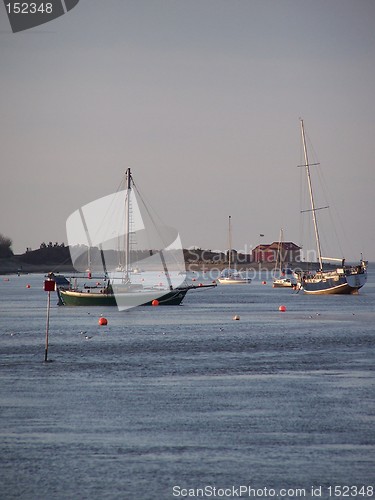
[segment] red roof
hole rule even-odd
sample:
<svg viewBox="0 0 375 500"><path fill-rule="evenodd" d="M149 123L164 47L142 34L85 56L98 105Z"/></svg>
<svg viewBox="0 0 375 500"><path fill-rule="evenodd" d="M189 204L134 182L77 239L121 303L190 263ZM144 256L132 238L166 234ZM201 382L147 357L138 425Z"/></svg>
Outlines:
<svg viewBox="0 0 375 500"><path fill-rule="evenodd" d="M280 244L279 242L274 242L271 244L261 244L254 248L254 250L259 251L273 250L273 249L277 250L279 247L286 251L295 250L301 249L302 248L292 242L284 242Z"/></svg>

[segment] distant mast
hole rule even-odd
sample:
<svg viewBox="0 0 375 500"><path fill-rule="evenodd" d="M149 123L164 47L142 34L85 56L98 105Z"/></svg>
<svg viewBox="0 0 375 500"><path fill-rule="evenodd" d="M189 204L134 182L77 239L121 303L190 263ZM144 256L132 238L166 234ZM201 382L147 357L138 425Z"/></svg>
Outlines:
<svg viewBox="0 0 375 500"><path fill-rule="evenodd" d="M125 209L125 280L129 282L130 260L130 206L131 184L131 171L129 167L126 172L126 184L127 184L126 188Z"/></svg>
<svg viewBox="0 0 375 500"><path fill-rule="evenodd" d="M231 266L232 248L232 244L231 225L231 216L229 216L228 221L228 226L229 244L229 256L228 261L229 259L228 266L229 271L230 273Z"/></svg>
<svg viewBox="0 0 375 500"><path fill-rule="evenodd" d="M278 270L280 274L282 271L282 267L283 261L281 253L282 253L283 249L283 230L281 227L280 231L279 240L277 250L276 262L275 264L274 273L275 277Z"/></svg>
<svg viewBox="0 0 375 500"><path fill-rule="evenodd" d="M303 144L305 161L305 165L308 183L311 204L311 208L313 220L316 241L320 270L324 269L323 268L322 257L320 240L317 222L316 215L316 210L314 200L311 180L308 157L304 127L303 119L300 119L302 139Z"/></svg>

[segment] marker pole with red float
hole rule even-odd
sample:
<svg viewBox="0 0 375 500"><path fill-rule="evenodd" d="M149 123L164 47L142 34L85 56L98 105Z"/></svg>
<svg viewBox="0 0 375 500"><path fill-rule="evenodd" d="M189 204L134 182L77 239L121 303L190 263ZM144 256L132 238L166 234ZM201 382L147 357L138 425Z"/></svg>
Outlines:
<svg viewBox="0 0 375 500"><path fill-rule="evenodd" d="M44 361L47 362L48 360L48 349L49 327L50 305L50 295L51 291L55 291L55 284L56 284L54 280L49 279L44 281L44 290L48 292L47 305L47 311L46 330L45 351L45 357Z"/></svg>

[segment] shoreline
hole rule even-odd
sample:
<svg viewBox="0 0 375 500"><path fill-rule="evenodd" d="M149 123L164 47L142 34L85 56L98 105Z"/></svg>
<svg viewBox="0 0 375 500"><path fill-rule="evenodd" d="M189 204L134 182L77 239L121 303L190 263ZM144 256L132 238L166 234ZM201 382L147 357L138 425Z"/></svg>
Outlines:
<svg viewBox="0 0 375 500"><path fill-rule="evenodd" d="M70 254L69 247L47 247L37 250L29 251L23 254L14 255L0 258L0 275L19 274L42 273L46 274L50 272L75 274L80 273L73 265ZM184 248L185 268L187 272L208 272L212 271L220 273L223 269L228 268L228 264L225 254L208 250L197 249L193 250ZM250 255L241 254L237 254L230 266L241 272L248 272L257 273L275 271L275 262L264 261L262 262L253 262ZM318 270L319 266L318 262L301 262L293 261L283 265L283 267L288 267L293 270L305 272ZM327 269L333 269L338 266L327 262L324 267ZM142 266L142 257L136 265Z"/></svg>
<svg viewBox="0 0 375 500"><path fill-rule="evenodd" d="M66 273L75 274L79 273L72 264L57 262L31 263L25 262L17 256L5 259L0 259L0 275L23 274L38 274L42 273L47 274L51 272L63 274ZM220 272L228 266L228 262L217 262L219 263L196 261L185 261L185 267L188 272L209 272L214 270ZM263 271L273 271L275 267L274 263L263 262L259 263L237 263L236 269L241 272L255 272L259 273ZM291 269L306 270L314 270L318 268L318 263L314 262L307 262L301 263L293 262L289 264ZM328 263L326 268L334 267Z"/></svg>
<svg viewBox="0 0 375 500"><path fill-rule="evenodd" d="M72 273L77 272L71 264L46 262L47 263L28 263L23 261L16 256L11 258L5 259L0 259L0 275L21 274L35 274L44 273L46 274L50 272L61 273Z"/></svg>

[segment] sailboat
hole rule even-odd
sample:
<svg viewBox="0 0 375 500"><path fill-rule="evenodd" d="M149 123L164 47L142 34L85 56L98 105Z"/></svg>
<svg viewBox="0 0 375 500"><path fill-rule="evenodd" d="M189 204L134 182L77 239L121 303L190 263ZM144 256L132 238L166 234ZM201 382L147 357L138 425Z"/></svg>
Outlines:
<svg viewBox="0 0 375 500"><path fill-rule="evenodd" d="M319 268L316 272L304 273L300 273L299 278L299 286L303 289L304 293L313 295L324 294L349 294L358 293L358 290L367 282L367 261L361 259L358 265L352 266L345 265L345 259L322 257L321 246L316 212L321 209L315 206L310 170L310 166L316 164L309 164L304 125L303 119L300 119L301 132L304 154L305 164L300 166L305 168L306 172L311 206L311 210L314 228L317 252L319 264ZM324 270L323 261L339 262L340 264L335 269Z"/></svg>
<svg viewBox="0 0 375 500"><path fill-rule="evenodd" d="M68 218L67 227L69 246L73 263L76 269L86 271L85 279L76 276L71 278L69 286L56 286L60 305L75 306L116 306L121 310L141 305L180 305L189 290L216 286L216 284L201 284L197 285L187 284L185 280L186 276L185 265L180 237L176 230L156 222L134 182L130 167L125 174L125 188L86 205L77 210ZM145 270L145 274L133 273L135 268ZM134 251L134 242L136 238L139 250ZM142 277L148 275L148 283ZM134 263L134 254L138 256Z"/></svg>
<svg viewBox="0 0 375 500"><path fill-rule="evenodd" d="M273 288L293 288L297 286L297 279L293 270L286 266L284 262L285 258L283 254L284 253L283 242L283 229L281 229L280 232L279 242L278 243L276 261L274 271Z"/></svg>
<svg viewBox="0 0 375 500"><path fill-rule="evenodd" d="M249 284L252 280L241 273L235 267L231 268L232 262L232 244L231 221L231 216L229 216L229 221L228 230L229 236L228 267L221 272L220 276L217 281L221 284Z"/></svg>

